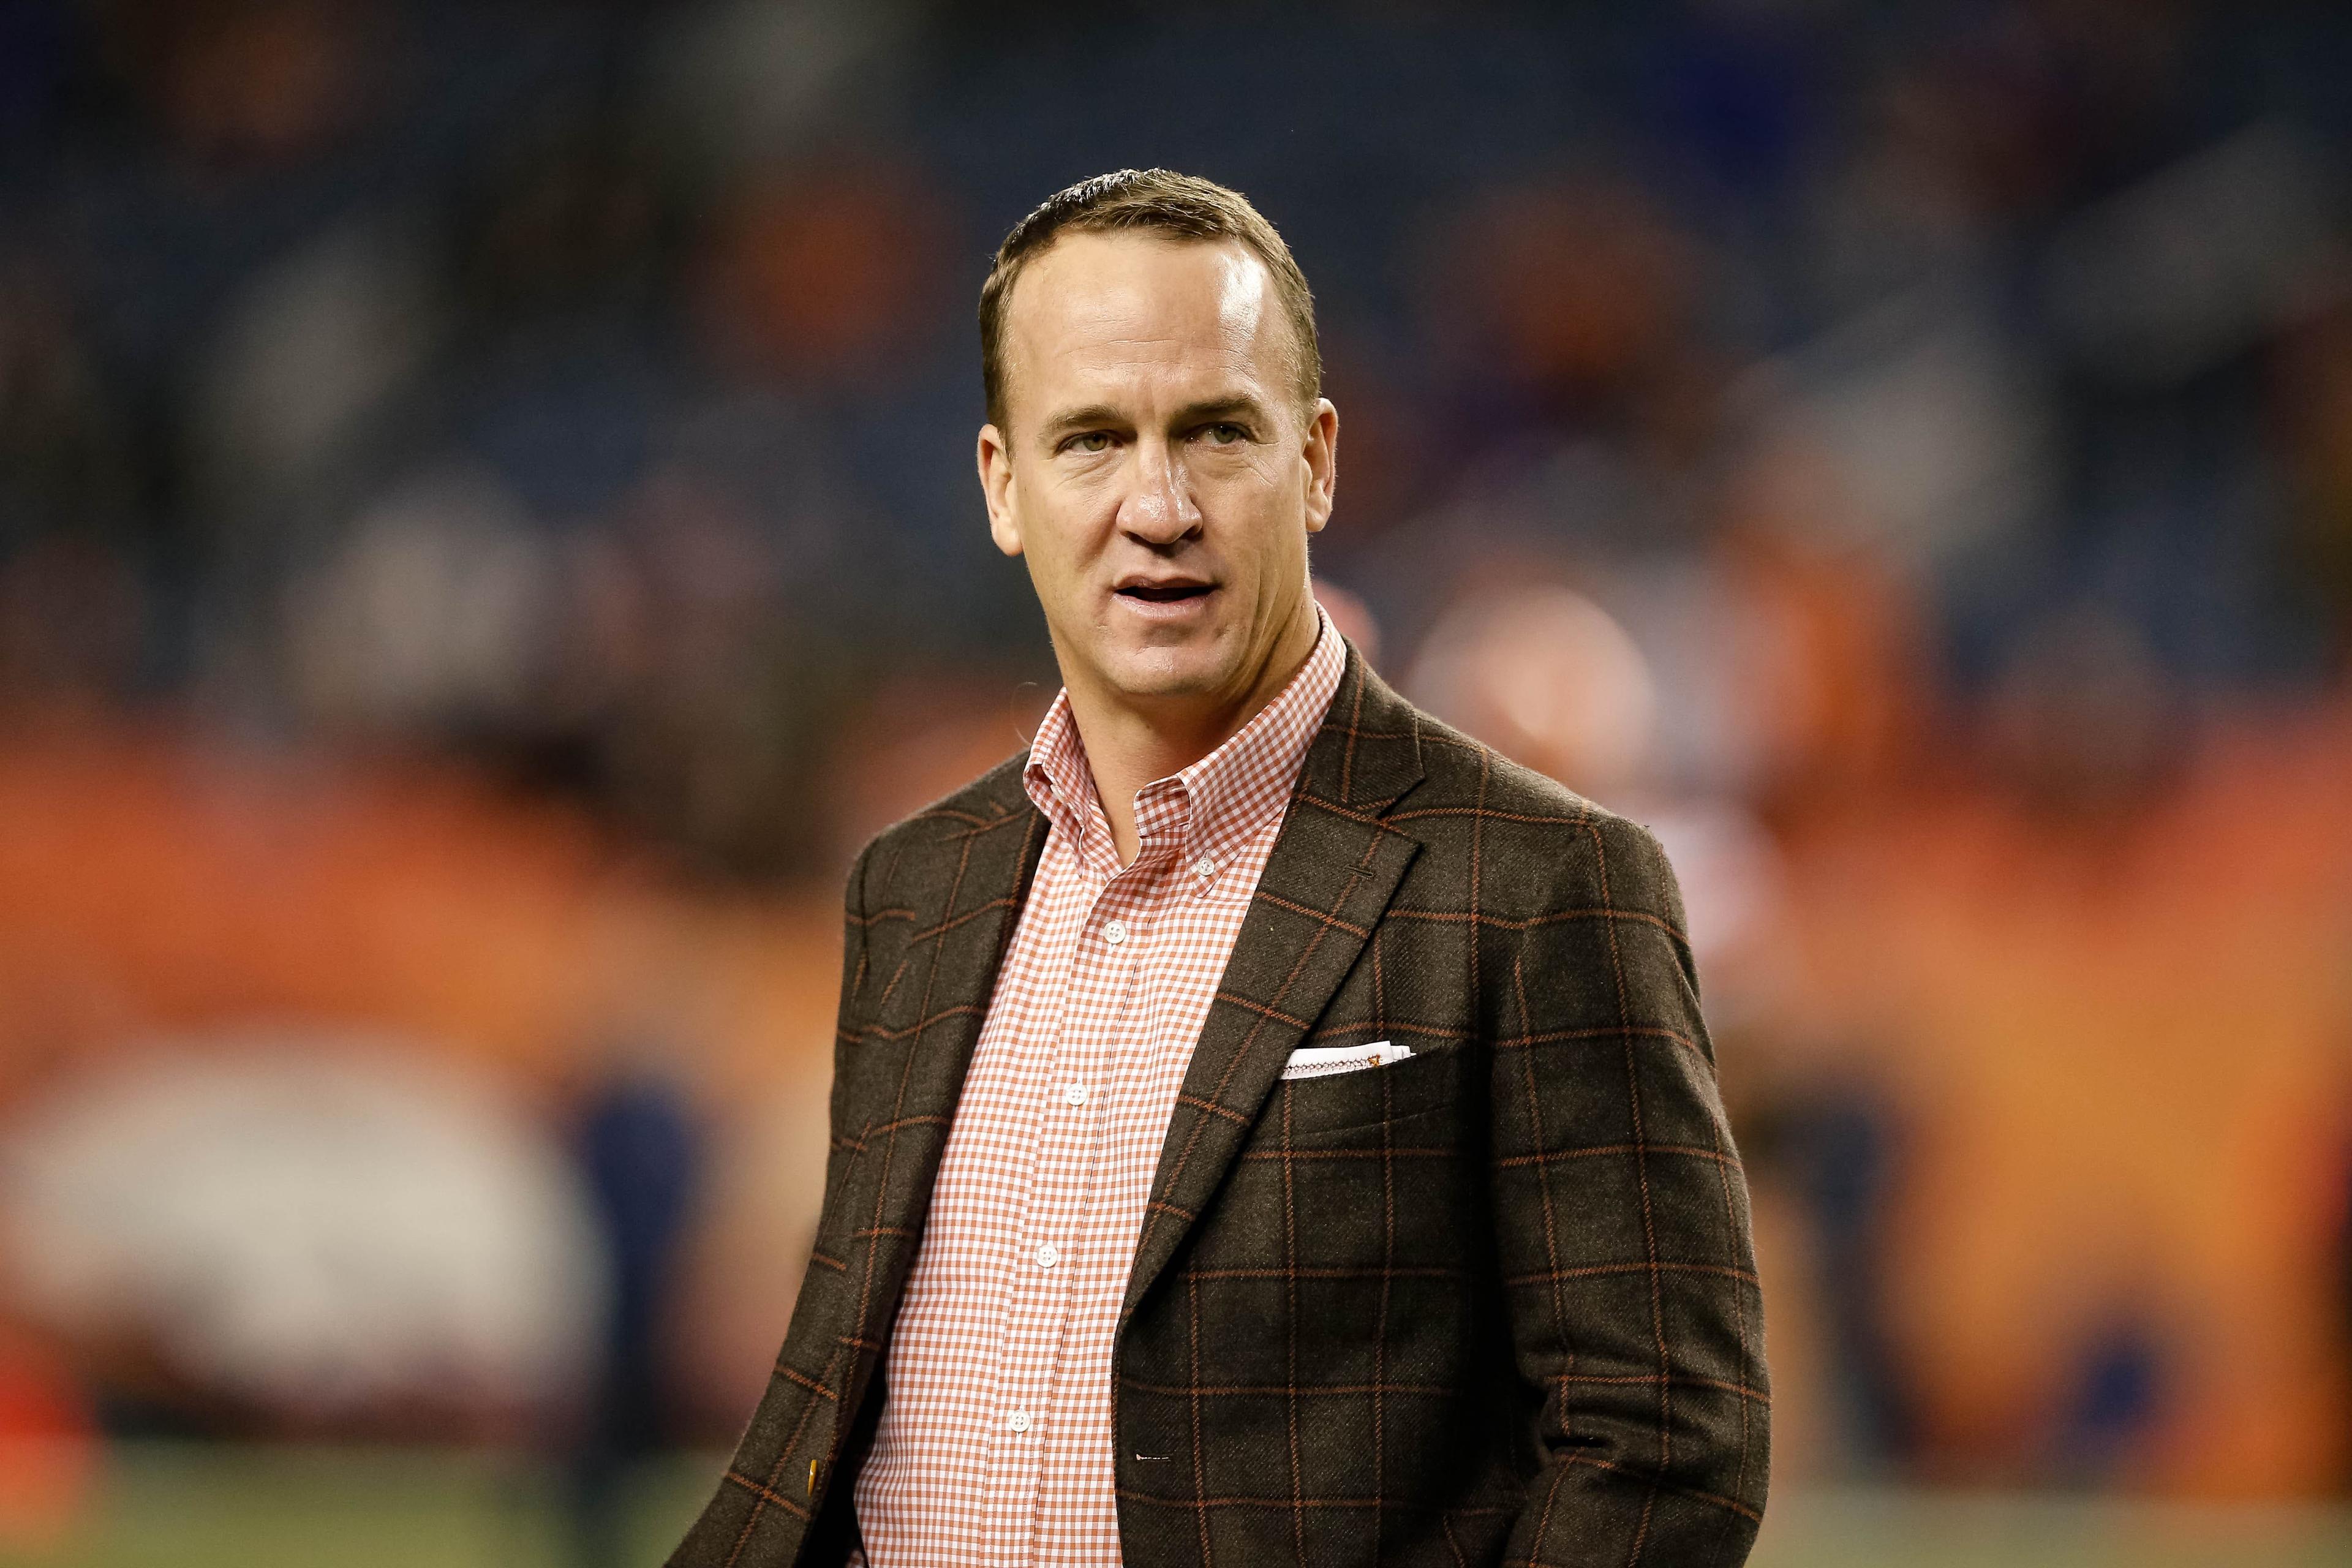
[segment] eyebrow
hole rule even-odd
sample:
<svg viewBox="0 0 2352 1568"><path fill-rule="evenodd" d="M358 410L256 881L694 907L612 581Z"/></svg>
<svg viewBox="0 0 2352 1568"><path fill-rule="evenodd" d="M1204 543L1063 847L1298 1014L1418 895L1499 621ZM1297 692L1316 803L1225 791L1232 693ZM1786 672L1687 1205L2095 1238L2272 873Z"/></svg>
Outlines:
<svg viewBox="0 0 2352 1568"><path fill-rule="evenodd" d="M1126 417L1109 405L1098 404L1068 410L1055 416L1042 427L1042 437L1049 446L1073 432L1123 426L1129 423Z"/></svg>
<svg viewBox="0 0 2352 1568"><path fill-rule="evenodd" d="M1263 423L1268 418L1265 404L1246 393L1231 393L1183 405L1171 415L1171 424L1184 428L1241 415ZM1097 404L1067 410L1050 418L1042 428L1042 437L1049 446L1074 433L1108 427L1124 427L1133 423L1126 415L1108 405Z"/></svg>
<svg viewBox="0 0 2352 1568"><path fill-rule="evenodd" d="M1175 420L1179 425L1188 426L1213 422L1229 416L1241 416L1263 422L1269 417L1265 405L1252 395L1236 393L1186 405L1176 412Z"/></svg>

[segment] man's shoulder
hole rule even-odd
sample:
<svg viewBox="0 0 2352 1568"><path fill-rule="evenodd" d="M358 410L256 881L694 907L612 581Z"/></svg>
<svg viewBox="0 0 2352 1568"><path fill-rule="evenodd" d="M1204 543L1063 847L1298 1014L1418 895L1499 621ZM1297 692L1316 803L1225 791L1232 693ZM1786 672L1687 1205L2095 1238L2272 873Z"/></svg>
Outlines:
<svg viewBox="0 0 2352 1568"><path fill-rule="evenodd" d="M1443 817L1482 821L1482 826L1508 823L1582 836L1646 833L1639 825L1587 798L1550 776L1516 762L1486 744L1416 708L1423 778L1391 815L1398 823Z"/></svg>
<svg viewBox="0 0 2352 1568"><path fill-rule="evenodd" d="M908 851L965 839L976 832L1006 827L1035 812L1024 786L1023 775L1028 754L1025 748L967 784L890 825L869 840L859 857L860 863L899 858Z"/></svg>
<svg viewBox="0 0 2352 1568"><path fill-rule="evenodd" d="M1423 779L1389 813L1388 823L1423 842L1423 856L1475 879L1484 899L1501 904L1528 903L1530 914L1563 897L1650 905L1680 920L1679 899L1663 852L1649 829L1416 709Z"/></svg>

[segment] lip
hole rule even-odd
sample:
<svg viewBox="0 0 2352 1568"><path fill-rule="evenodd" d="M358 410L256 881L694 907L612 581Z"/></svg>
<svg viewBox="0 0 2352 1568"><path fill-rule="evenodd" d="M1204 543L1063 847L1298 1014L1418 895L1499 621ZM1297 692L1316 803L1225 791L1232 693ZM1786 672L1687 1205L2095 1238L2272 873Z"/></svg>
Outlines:
<svg viewBox="0 0 2352 1568"><path fill-rule="evenodd" d="M1132 588L1174 589L1179 588L1213 588L1216 585L1211 581L1186 574L1160 574L1129 573L1112 584L1114 593Z"/></svg>
<svg viewBox="0 0 2352 1568"><path fill-rule="evenodd" d="M1131 574L1114 584L1110 596L1129 613L1155 623L1181 622L1202 615L1220 589L1214 582L1178 573L1163 575ZM1148 593L1170 593L1186 588L1199 591L1171 597L1148 597L1142 593L1129 592L1140 589Z"/></svg>

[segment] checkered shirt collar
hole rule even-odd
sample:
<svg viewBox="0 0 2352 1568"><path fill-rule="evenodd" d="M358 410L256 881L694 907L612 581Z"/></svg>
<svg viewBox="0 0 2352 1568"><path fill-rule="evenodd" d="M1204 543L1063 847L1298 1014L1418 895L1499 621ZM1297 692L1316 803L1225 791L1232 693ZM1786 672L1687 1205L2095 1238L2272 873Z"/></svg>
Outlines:
<svg viewBox="0 0 2352 1568"><path fill-rule="evenodd" d="M1285 804L1345 669L1345 643L1318 605L1318 637L1307 661L1268 704L1213 752L1177 773L1145 785L1136 795L1139 861L1176 855L1218 863ZM1037 730L1023 775L1026 791L1038 808L1088 859L1117 857L1065 687Z"/></svg>

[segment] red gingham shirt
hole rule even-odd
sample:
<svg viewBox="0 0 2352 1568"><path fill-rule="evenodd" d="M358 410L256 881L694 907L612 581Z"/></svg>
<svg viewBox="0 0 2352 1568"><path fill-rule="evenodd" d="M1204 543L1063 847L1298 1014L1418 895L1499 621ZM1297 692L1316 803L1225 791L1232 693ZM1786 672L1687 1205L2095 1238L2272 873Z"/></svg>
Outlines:
<svg viewBox="0 0 2352 1568"><path fill-rule="evenodd" d="M875 1568L1059 1568L1118 1563L1110 1372L1116 1323L1161 1146L1196 1039L1278 830L1298 770L1344 670L1344 645L1326 616L1311 656L1274 700L1207 757L1137 792L1138 858L1121 868L1065 690L1039 727L1024 774L1028 794L1049 820L1048 837L991 1002L935 1184L929 1216L887 1351L886 1405L854 1493L862 1536Z"/></svg>

